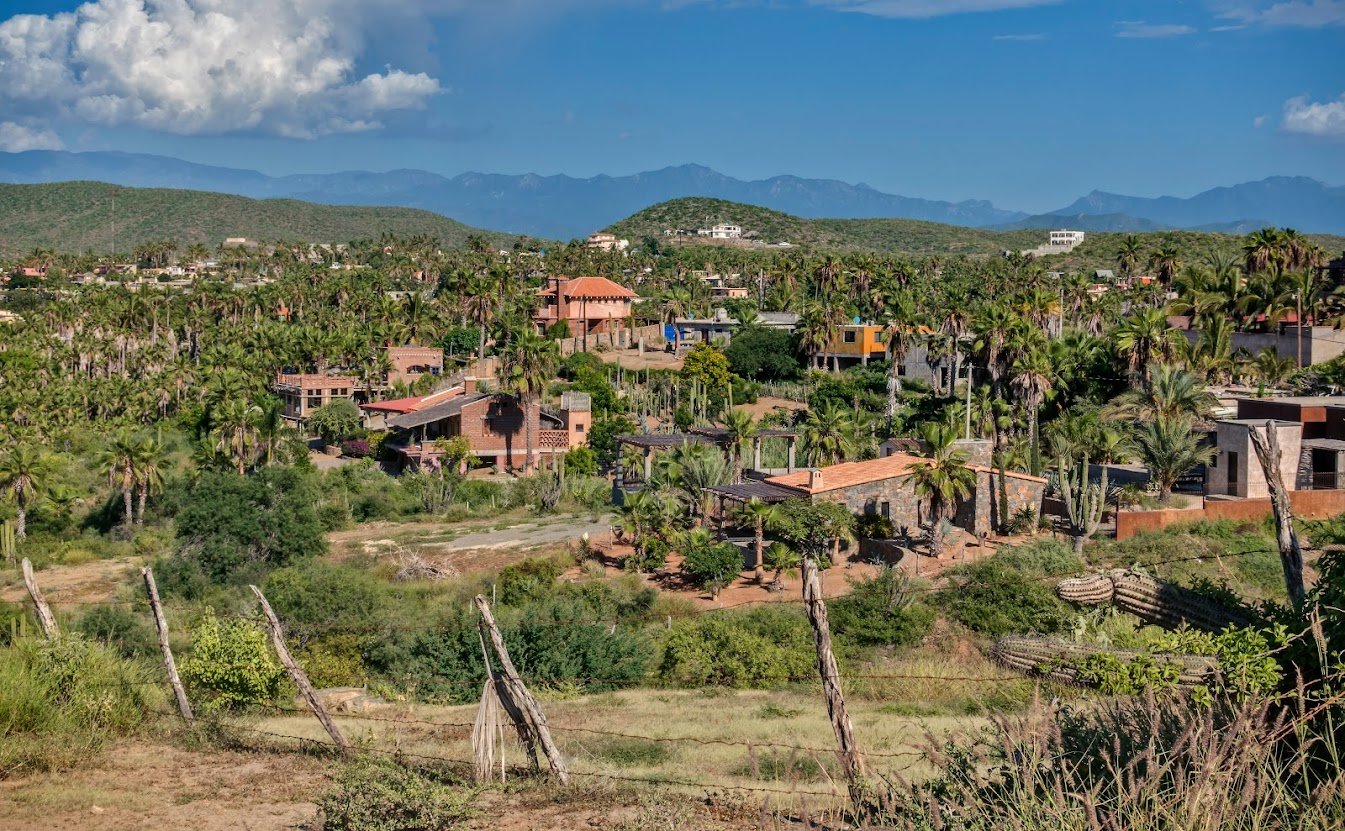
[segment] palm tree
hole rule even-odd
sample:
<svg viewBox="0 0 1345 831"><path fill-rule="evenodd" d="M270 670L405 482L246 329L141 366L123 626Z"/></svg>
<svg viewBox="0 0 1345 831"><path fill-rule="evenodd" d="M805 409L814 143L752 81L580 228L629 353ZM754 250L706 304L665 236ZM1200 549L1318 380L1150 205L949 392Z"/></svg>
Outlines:
<svg viewBox="0 0 1345 831"><path fill-rule="evenodd" d="M1161 309L1149 308L1140 310L1122 322L1114 331L1114 344L1118 355L1124 359L1132 376L1142 371L1147 378L1150 364L1156 361L1171 361L1177 349L1177 339L1182 337L1178 331L1169 327L1166 316Z"/></svg>
<svg viewBox="0 0 1345 831"><path fill-rule="evenodd" d="M239 475L244 474L248 465L253 459L252 455L255 443L255 427L260 408L250 404L245 400L235 399L224 402L214 413L214 420L217 437L217 445L221 452L228 454L235 464Z"/></svg>
<svg viewBox="0 0 1345 831"><path fill-rule="evenodd" d="M1142 248L1139 238L1132 234L1127 234L1122 240L1116 257L1118 266L1123 276L1131 276L1140 263Z"/></svg>
<svg viewBox="0 0 1345 831"><path fill-rule="evenodd" d="M1166 243L1150 254L1149 263L1160 283L1165 287L1170 286L1174 276L1180 269L1180 254L1176 247L1170 243Z"/></svg>
<svg viewBox="0 0 1345 831"><path fill-rule="evenodd" d="M1282 235L1278 229L1268 227L1249 234L1243 246L1244 260L1244 267L1248 274L1253 274L1268 270L1274 265L1281 263L1284 258Z"/></svg>
<svg viewBox="0 0 1345 831"><path fill-rule="evenodd" d="M1034 349L1023 354L1014 364L1011 385L1018 394L1026 409L1029 421L1029 435L1032 473L1037 474L1041 471L1038 426L1039 411L1055 382L1055 370L1046 350Z"/></svg>
<svg viewBox="0 0 1345 831"><path fill-rule="evenodd" d="M146 435L136 441L134 451L134 472L138 497L138 509L135 525L143 525L147 499L152 492L156 494L162 491L164 482L163 476L164 450L163 445L154 437Z"/></svg>
<svg viewBox="0 0 1345 831"><path fill-rule="evenodd" d="M1106 409L1106 414L1113 419L1131 422L1141 422L1182 416L1198 419L1211 417L1218 401L1206 388L1204 379L1195 373L1170 364L1158 364L1151 368L1150 376L1140 387L1129 390L1116 397Z"/></svg>
<svg viewBox="0 0 1345 831"><path fill-rule="evenodd" d="M14 447L0 459L0 493L14 503L16 508L15 536L22 540L26 535L26 523L27 511L46 489L45 479L50 472L50 459L42 450L25 444L21 444Z"/></svg>
<svg viewBox="0 0 1345 831"><path fill-rule="evenodd" d="M137 462L141 450L136 436L127 430L119 430L99 455L99 466L108 476L109 485L119 490L123 499L124 526L129 529L134 522L133 497L137 479Z"/></svg>
<svg viewBox="0 0 1345 831"><path fill-rule="evenodd" d="M732 466L732 484L741 482L744 468L743 459L745 446L754 440L760 427L748 412L741 410L730 410L724 415L723 422L726 432L727 448L730 454Z"/></svg>
<svg viewBox="0 0 1345 831"><path fill-rule="evenodd" d="M856 455L858 442L855 420L850 410L832 401L826 401L821 407L810 409L802 425L803 446L809 466L822 467L839 463Z"/></svg>
<svg viewBox="0 0 1345 831"><path fill-rule="evenodd" d="M781 513L777 505L765 502L753 496L749 501L742 503L738 511L739 519L753 526L754 536L754 560L755 578L758 583L762 581L764 574L764 562L763 558L765 529L780 519Z"/></svg>
<svg viewBox="0 0 1345 831"><path fill-rule="evenodd" d="M966 453L954 445L955 432L936 425L930 425L922 435L929 448L929 460L913 464L910 469L912 486L917 497L926 500L929 505L929 549L931 556L937 557L942 553L943 539L941 527L950 509L955 507L958 500L968 498L976 486L976 473L968 466Z"/></svg>
<svg viewBox="0 0 1345 831"><path fill-rule="evenodd" d="M1266 347L1258 353L1252 363L1252 367L1259 382L1270 387L1277 387L1282 385L1294 372L1297 368L1296 361L1292 358L1280 358L1274 348Z"/></svg>
<svg viewBox="0 0 1345 831"><path fill-rule="evenodd" d="M501 375L504 387L518 398L524 414L526 455L523 468L525 472L535 468L534 427L537 420L533 418L533 407L535 403L540 416L540 398L547 385L554 377L560 363L559 349L556 342L539 336L529 327L517 331L501 356Z"/></svg>
<svg viewBox="0 0 1345 831"><path fill-rule="evenodd" d="M1208 464L1214 452L1214 448L1202 445L1200 437L1192 431L1193 422L1189 416L1170 416L1143 423L1135 430L1135 444L1139 456L1159 486L1159 500L1165 503L1170 500L1174 484L1186 472L1201 464Z"/></svg>

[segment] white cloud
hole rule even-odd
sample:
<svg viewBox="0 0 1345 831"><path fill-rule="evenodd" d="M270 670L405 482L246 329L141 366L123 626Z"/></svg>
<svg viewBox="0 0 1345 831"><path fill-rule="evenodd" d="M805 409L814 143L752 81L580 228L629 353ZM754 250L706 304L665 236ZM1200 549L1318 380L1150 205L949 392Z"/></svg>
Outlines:
<svg viewBox="0 0 1345 831"><path fill-rule="evenodd" d="M1268 26L1314 28L1345 25L1345 0L1279 0L1275 2L1252 2L1248 0L1216 0L1215 5L1221 17L1245 24L1260 24Z"/></svg>
<svg viewBox="0 0 1345 831"><path fill-rule="evenodd" d="M1268 116L1264 115L1259 115L1253 119L1253 126L1258 129L1264 126L1268 119Z"/></svg>
<svg viewBox="0 0 1345 831"><path fill-rule="evenodd" d="M892 18L922 19L950 15L977 12L990 12L1058 4L1064 0L808 0L811 4L845 12L852 12Z"/></svg>
<svg viewBox="0 0 1345 831"><path fill-rule="evenodd" d="M1116 36L1120 38L1167 38L1187 35L1195 33L1196 29L1190 26L1182 24L1151 24L1144 21L1123 21L1118 24L1119 27Z"/></svg>
<svg viewBox="0 0 1345 831"><path fill-rule="evenodd" d="M1321 103L1310 102L1306 96L1292 98L1285 102L1282 125L1284 130L1288 132L1330 138L1345 138L1345 93L1335 100Z"/></svg>
<svg viewBox="0 0 1345 831"><path fill-rule="evenodd" d="M183 135L253 132L301 138L378 128L381 114L419 107L442 90L436 78L391 68L362 76L355 69L364 47L360 33L371 12L406 10L403 0L94 0L71 12L51 16L19 15L0 23L0 112L49 123L72 119L107 126L129 125Z"/></svg>
<svg viewBox="0 0 1345 831"><path fill-rule="evenodd" d="M1048 39L1048 35L1044 33L1024 33L1022 34L1006 34L994 35L992 39L998 41L1021 42L1028 42L1043 41Z"/></svg>
<svg viewBox="0 0 1345 831"><path fill-rule="evenodd" d="M63 149L63 143L56 133L48 129L32 129L13 122L0 122L0 151L17 153L32 150L56 150Z"/></svg>

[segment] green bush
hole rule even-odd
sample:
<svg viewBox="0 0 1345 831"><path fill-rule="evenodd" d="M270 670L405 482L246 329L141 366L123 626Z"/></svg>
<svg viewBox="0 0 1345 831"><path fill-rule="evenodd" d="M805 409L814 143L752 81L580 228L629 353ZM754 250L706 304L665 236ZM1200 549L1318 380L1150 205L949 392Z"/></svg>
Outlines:
<svg viewBox="0 0 1345 831"><path fill-rule="evenodd" d="M716 594L743 570L744 558L742 550L732 543L722 542L708 545L693 545L686 547L683 553L682 571L690 577L696 585L706 588Z"/></svg>
<svg viewBox="0 0 1345 831"><path fill-rule="evenodd" d="M859 539L880 540L892 539L895 535L895 527L890 518L874 513L867 513L857 516L854 533Z"/></svg>
<svg viewBox="0 0 1345 831"><path fill-rule="evenodd" d="M0 779L15 774L63 767L85 760L112 739L135 732L144 724L152 712L166 705L160 686L148 680L149 668L121 658L110 649L70 633L58 641L21 637L0 652Z"/></svg>
<svg viewBox="0 0 1345 831"><path fill-rule="evenodd" d="M564 456L564 463L567 476L583 477L588 476L596 476L599 468L597 452L590 448L581 446L569 450Z"/></svg>
<svg viewBox="0 0 1345 831"><path fill-rule="evenodd" d="M319 407L308 418L308 428L319 435L327 445L335 445L356 435L360 427L360 413L353 401L346 399L335 399Z"/></svg>
<svg viewBox="0 0 1345 831"><path fill-rule="evenodd" d="M753 687L766 687L810 676L815 657L811 628L800 609L771 605L743 612L714 613L676 622L666 636L660 674L666 681L684 685Z"/></svg>
<svg viewBox="0 0 1345 831"><path fill-rule="evenodd" d="M933 610L923 604L913 603L908 595L907 578L895 568L885 568L871 579L854 583L851 593L828 604L829 621L842 643L858 646L903 646L916 643L930 633L935 616Z"/></svg>
<svg viewBox="0 0 1345 831"><path fill-rule="evenodd" d="M362 638L352 634L335 634L313 639L306 644L296 657L312 684L317 688L363 686L369 678L362 659Z"/></svg>
<svg viewBox="0 0 1345 831"><path fill-rule="evenodd" d="M972 630L993 637L1016 633L1055 633L1067 627L1073 618L1068 606L1057 598L1049 584L1012 568L997 557L960 568L954 572L964 580L957 588L934 594L935 603L952 618Z"/></svg>
<svg viewBox="0 0 1345 831"><path fill-rule="evenodd" d="M368 628L378 622L382 615L383 586L377 580L365 572L317 561L313 561L277 570L268 576L264 584L264 592L278 618L286 625L300 628L333 624L352 629Z"/></svg>
<svg viewBox="0 0 1345 831"><path fill-rule="evenodd" d="M272 652L267 633L249 621L233 618L221 618L208 614L191 629L192 651L181 663L181 677L190 690L193 701L201 701L204 712L238 709L272 702L280 692L285 672Z"/></svg>
<svg viewBox="0 0 1345 831"><path fill-rule="evenodd" d="M470 506L474 511L483 512L487 509L503 507L507 500L503 488L498 482L475 479L467 479L460 484L456 490L453 498L454 502Z"/></svg>
<svg viewBox="0 0 1345 831"><path fill-rule="evenodd" d="M142 657L153 657L159 653L157 636L151 624L128 609L120 606L95 606L80 617L75 626L75 630L87 638L101 643L127 658Z"/></svg>
<svg viewBox="0 0 1345 831"><path fill-rule="evenodd" d="M624 570L644 573L651 572L664 566L672 547L664 540L658 537L649 536L643 542L642 551L636 551L625 558L623 565Z"/></svg>
<svg viewBox="0 0 1345 831"><path fill-rule="evenodd" d="M509 566L501 570L496 583L496 597L498 603L509 606L515 606L549 596L557 579L566 569L556 558L528 558L520 562Z"/></svg>
<svg viewBox="0 0 1345 831"><path fill-rule="evenodd" d="M471 804L476 794L472 791L445 785L417 772L388 761L361 760L344 768L335 776L335 785L318 799L322 831L449 831L472 817Z"/></svg>

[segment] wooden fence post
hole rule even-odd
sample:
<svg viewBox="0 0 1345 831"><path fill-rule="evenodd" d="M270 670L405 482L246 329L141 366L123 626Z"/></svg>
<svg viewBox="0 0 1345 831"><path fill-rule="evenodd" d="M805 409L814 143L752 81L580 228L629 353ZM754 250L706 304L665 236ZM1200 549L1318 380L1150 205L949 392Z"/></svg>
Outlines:
<svg viewBox="0 0 1345 831"><path fill-rule="evenodd" d="M867 771L864 759L857 747L841 688L838 666L832 650L827 611L822 595L816 562L810 556L803 559L803 596L808 616L813 627L819 672L828 709L838 744L838 754L847 782L850 798L857 811L861 809L864 800Z"/></svg>
<svg viewBox="0 0 1345 831"><path fill-rule="evenodd" d="M484 597L477 594L475 602L487 630L503 674L505 685L514 701L521 706L531 723L532 730L546 757L552 772L562 784L569 784L569 775L562 757L551 737L545 716L536 700L529 691L517 671L510 657L503 639Z"/></svg>
<svg viewBox="0 0 1345 831"><path fill-rule="evenodd" d="M46 638L53 640L58 639L60 635L58 625L35 580L31 563L28 558L24 558L21 565L24 582L34 604L37 617Z"/></svg>
<svg viewBox="0 0 1345 831"><path fill-rule="evenodd" d="M188 726L194 726L194 716L177 670L169 641L168 627L162 609L152 569L147 566L142 568L142 574L146 587L167 675L177 701L181 715Z"/></svg>
<svg viewBox="0 0 1345 831"><path fill-rule="evenodd" d="M1258 433L1254 426L1249 428L1250 438L1268 484L1277 532L1277 542L1288 596L1294 608L1301 611L1304 607L1305 599L1303 554L1293 524L1291 502L1280 472L1281 451L1278 442L1276 424L1268 419L1265 424L1265 437Z"/></svg>
<svg viewBox="0 0 1345 831"><path fill-rule="evenodd" d="M312 710L319 721L342 752L348 752L351 746L318 698L306 674L290 654L285 643L283 629L260 589L254 585L249 587L257 598L263 613L267 620L274 647L282 663L293 679L299 691Z"/></svg>

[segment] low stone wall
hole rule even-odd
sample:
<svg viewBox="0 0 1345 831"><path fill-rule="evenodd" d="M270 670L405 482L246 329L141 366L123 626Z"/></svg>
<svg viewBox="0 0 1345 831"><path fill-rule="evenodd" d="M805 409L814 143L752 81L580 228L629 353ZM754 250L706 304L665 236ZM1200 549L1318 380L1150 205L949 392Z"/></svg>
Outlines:
<svg viewBox="0 0 1345 831"><path fill-rule="evenodd" d="M1122 511L1117 516L1117 540L1125 540L1141 533L1157 531L1174 524L1190 522L1227 520L1236 522L1257 521L1273 514L1270 498L1249 499L1203 499L1202 508L1146 511ZM1337 490L1310 490L1290 492L1291 505L1296 517L1307 519L1325 519L1345 514L1345 489Z"/></svg>

